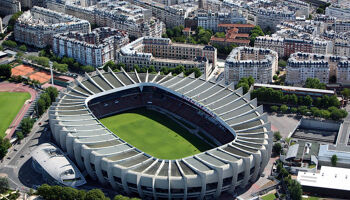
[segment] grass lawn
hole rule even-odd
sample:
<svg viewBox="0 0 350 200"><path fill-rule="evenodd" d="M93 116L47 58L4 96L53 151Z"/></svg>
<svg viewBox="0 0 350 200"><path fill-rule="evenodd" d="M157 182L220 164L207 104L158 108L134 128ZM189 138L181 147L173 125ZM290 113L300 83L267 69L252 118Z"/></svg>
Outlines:
<svg viewBox="0 0 350 200"><path fill-rule="evenodd" d="M173 120L165 115L152 110L148 110L144 108L133 110L106 118L100 119L101 122L118 136L130 144L147 153L157 158L164 159L178 159L199 153L207 150L211 148L210 146L199 138L189 132Z"/></svg>
<svg viewBox="0 0 350 200"><path fill-rule="evenodd" d="M275 194L271 193L262 197L263 200L274 200L276 198Z"/></svg>
<svg viewBox="0 0 350 200"><path fill-rule="evenodd" d="M4 136L7 129L16 116L26 100L30 99L30 94L25 92L0 92L0 123L0 137Z"/></svg>

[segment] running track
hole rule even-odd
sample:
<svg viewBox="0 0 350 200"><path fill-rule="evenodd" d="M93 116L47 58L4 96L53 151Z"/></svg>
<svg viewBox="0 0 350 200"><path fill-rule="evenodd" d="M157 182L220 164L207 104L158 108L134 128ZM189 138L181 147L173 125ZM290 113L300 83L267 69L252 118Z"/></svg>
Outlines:
<svg viewBox="0 0 350 200"><path fill-rule="evenodd" d="M21 83L14 83L4 82L0 82L0 92L26 92L30 93L31 96L30 101L31 102L34 100L38 92L28 86ZM17 126L18 126L22 119L25 114L29 108L31 104L26 101L24 105L22 107L19 112L10 125L11 130L9 134L5 136L5 137L10 139L12 136Z"/></svg>

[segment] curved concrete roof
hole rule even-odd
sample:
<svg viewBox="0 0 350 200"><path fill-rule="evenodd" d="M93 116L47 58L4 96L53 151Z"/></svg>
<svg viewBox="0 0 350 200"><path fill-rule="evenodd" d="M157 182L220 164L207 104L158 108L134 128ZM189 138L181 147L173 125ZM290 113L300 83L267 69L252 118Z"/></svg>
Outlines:
<svg viewBox="0 0 350 200"><path fill-rule="evenodd" d="M112 166L117 170L126 170L131 173L146 177L163 177L194 177L205 174L208 176L216 173L218 169L228 169L235 163L246 168L239 169L236 174L245 171L244 183L247 184L248 180L256 179L266 165L270 156L272 143L271 137L270 124L267 120L267 116L263 114L262 106L257 107L257 100L250 100L250 93L243 95L242 88L235 89L233 84L226 86L223 81L217 83L205 80L201 77L195 79L193 74L184 78L183 73L176 76L144 73L140 74L134 72L128 73L124 71L116 73L111 71L105 72L98 70L90 75L86 74L84 78L76 81L68 87L68 90L60 94L57 100L50 109L50 125L55 139L60 145L77 163L80 167L90 169L91 167L86 159L101 159L101 166L96 166L95 170L107 170ZM153 86L158 87L188 100L201 107L213 116L235 136L234 140L226 144L217 143L217 147L193 156L175 160L164 160L153 157L141 151L127 143L104 127L95 117L88 107L87 102L96 97L120 91L125 89L144 86ZM97 173L88 173L92 176L99 178L100 183L107 180L100 178L101 174ZM251 175L246 171L253 170ZM123 185L124 189L128 191L127 186ZM110 180L112 187L114 182ZM83 149L78 151L79 147Z"/></svg>

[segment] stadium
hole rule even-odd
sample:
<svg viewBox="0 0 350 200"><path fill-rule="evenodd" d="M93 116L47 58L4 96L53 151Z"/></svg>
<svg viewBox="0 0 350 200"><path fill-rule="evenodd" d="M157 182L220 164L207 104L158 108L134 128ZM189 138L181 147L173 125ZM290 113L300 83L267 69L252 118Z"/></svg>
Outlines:
<svg viewBox="0 0 350 200"><path fill-rule="evenodd" d="M244 187L258 179L267 164L270 157L272 146L272 137L271 128L261 106L257 107L257 99L251 100L249 93L243 95L242 88L234 89L233 85L225 86L223 81L217 82L207 81L202 77L196 78L192 75L184 77L182 73L176 76L133 72L127 72L123 71L115 73L110 70L106 72L98 70L71 84L66 91L61 92L55 103L51 107L49 113L50 125L55 141L76 163L81 170L86 170L90 177L104 185L109 185L118 191L123 191L130 195L139 196L143 198L168 199L201 198L211 199L219 197L223 191L233 192L239 187ZM161 113L197 130L196 136L210 145L209 149L180 158L174 159L162 159L152 156L153 152L145 152L127 142L115 132L110 131L106 125L101 123L100 119L141 108Z"/></svg>

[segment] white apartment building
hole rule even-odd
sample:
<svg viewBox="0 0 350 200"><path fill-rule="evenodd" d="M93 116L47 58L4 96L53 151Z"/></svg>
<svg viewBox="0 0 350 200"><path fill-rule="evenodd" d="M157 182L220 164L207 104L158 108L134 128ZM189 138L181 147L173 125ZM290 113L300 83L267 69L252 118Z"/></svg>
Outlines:
<svg viewBox="0 0 350 200"><path fill-rule="evenodd" d="M239 47L233 49L227 58L225 62L225 72L224 70L225 80L226 84L234 83L236 84L241 78L246 77L252 76L255 80L256 83L270 83L278 68L278 55L275 51L268 49L257 48L249 47Z"/></svg>
<svg viewBox="0 0 350 200"><path fill-rule="evenodd" d="M53 39L52 48L54 53L61 57L65 56L74 58L75 60L84 65L90 65L96 67L100 67L109 61L116 59L116 51L129 42L128 33L107 27L102 28L98 28L93 31L89 33L69 32L60 34L56 34Z"/></svg>
<svg viewBox="0 0 350 200"><path fill-rule="evenodd" d="M291 10L292 10L296 12L296 16L301 17L303 16L308 17L310 12L310 5L308 3L298 0L284 0L283 3L286 4L290 11Z"/></svg>
<svg viewBox="0 0 350 200"><path fill-rule="evenodd" d="M346 20L350 19L350 9L349 7L345 7L334 5L330 5L332 6L327 7L325 11L325 15L330 16L338 18L336 19Z"/></svg>
<svg viewBox="0 0 350 200"><path fill-rule="evenodd" d="M334 45L333 50L335 55L342 56L350 57L350 45L349 41L338 39L336 39L334 43Z"/></svg>
<svg viewBox="0 0 350 200"><path fill-rule="evenodd" d="M0 14L5 16L6 15L14 14L15 13L19 11L21 11L21 2L17 0L1 0L0 3Z"/></svg>
<svg viewBox="0 0 350 200"><path fill-rule="evenodd" d="M271 30L275 31L277 25L284 21L294 21L296 20L296 16L294 11L286 10L266 9L264 8L257 8L255 12L257 23L256 21L257 26L258 24L262 29L271 28Z"/></svg>
<svg viewBox="0 0 350 200"><path fill-rule="evenodd" d="M208 12L202 11L203 12L198 12L197 17L198 22L198 26L205 28L203 29L208 29L213 31L216 32L218 31L218 25L221 24L235 24L239 23L243 24L247 23L247 21L245 17L239 11L223 12L216 12L216 13L209 11Z"/></svg>
<svg viewBox="0 0 350 200"><path fill-rule="evenodd" d="M149 0L138 0L133 2L135 3L135 4L152 11L153 16L159 19L166 24L167 27L171 27L178 26L182 25L183 27L185 24L185 20L189 15L189 14L194 11L199 7L195 4L191 3L187 3L169 6L167 6L163 4Z"/></svg>
<svg viewBox="0 0 350 200"><path fill-rule="evenodd" d="M339 74L338 69L339 63L349 60L345 57L336 56L328 54L327 55L321 54L303 53L299 52L291 55L292 56L288 59L288 63L286 69L286 83L291 84L304 84L307 78L315 78L319 79L323 83L328 83L330 78L334 76L338 78Z"/></svg>
<svg viewBox="0 0 350 200"><path fill-rule="evenodd" d="M152 17L152 11L130 3L126 1L121 1L108 0L97 2L95 6L84 7L80 5L69 3L65 5L61 3L53 2L48 3L48 7L56 10L60 12L64 12L82 19L88 20L91 24L95 24L102 27L109 27L114 28L120 30L127 31L129 35L136 38L145 36L160 37L165 29L165 25L159 19Z"/></svg>
<svg viewBox="0 0 350 200"><path fill-rule="evenodd" d="M52 39L54 34L67 32L70 31L78 31L83 33L87 33L91 30L89 22L72 16L50 10L45 8L34 6L31 10L27 11L20 16L17 21L14 28L14 34L15 40L26 44L35 46L41 48L45 47L52 44Z"/></svg>
<svg viewBox="0 0 350 200"><path fill-rule="evenodd" d="M350 62L348 59L347 61L343 61L339 62L338 66L337 67L337 83L344 85L350 85Z"/></svg>
<svg viewBox="0 0 350 200"><path fill-rule="evenodd" d="M217 58L217 50L212 46L172 43L169 38L163 38L143 37L136 40L121 48L118 59L118 61L124 63L128 69L136 65L140 67L145 67L154 66L158 72L163 67L174 68L181 65L188 69L196 67L207 77L208 77L215 67Z"/></svg>

